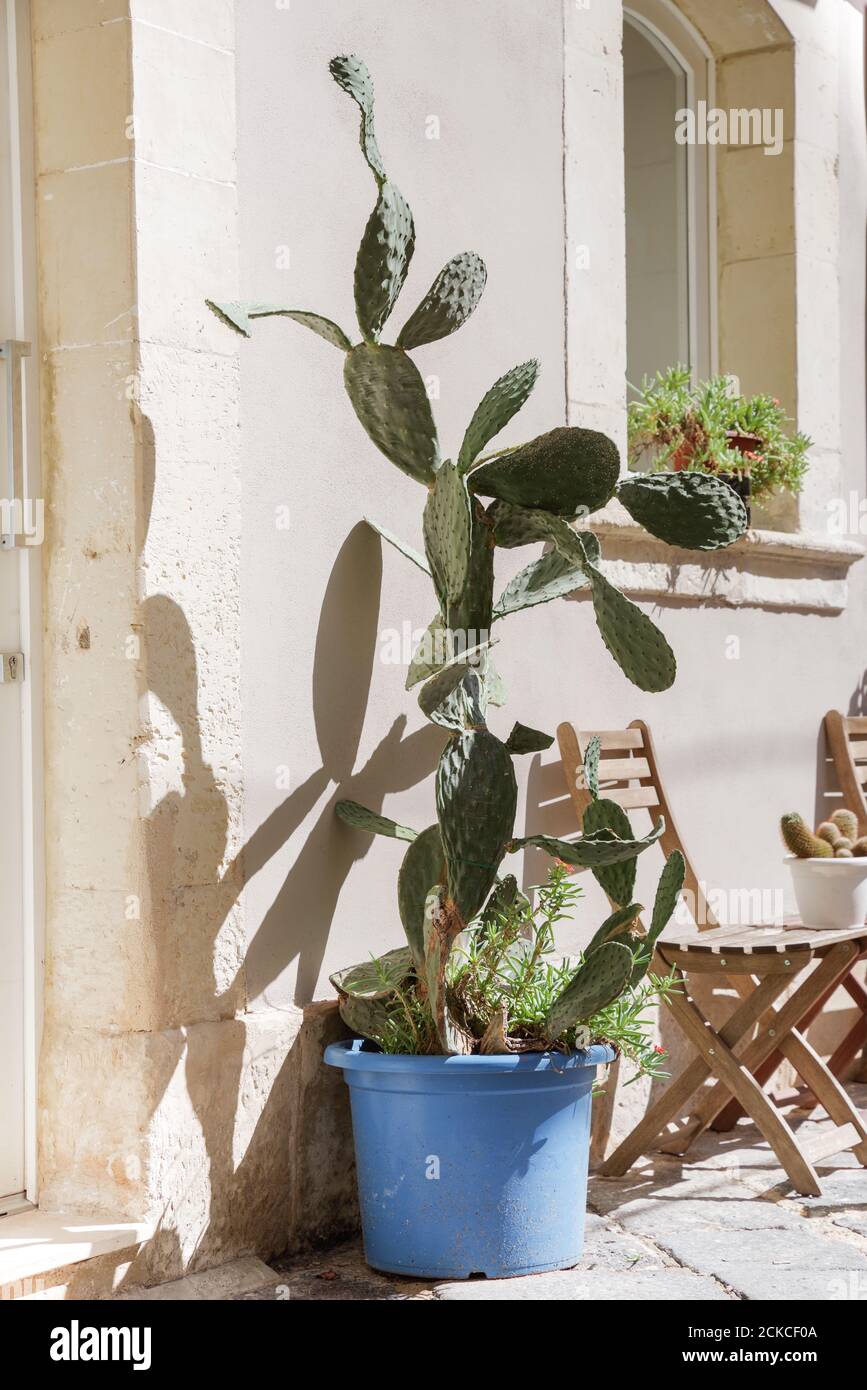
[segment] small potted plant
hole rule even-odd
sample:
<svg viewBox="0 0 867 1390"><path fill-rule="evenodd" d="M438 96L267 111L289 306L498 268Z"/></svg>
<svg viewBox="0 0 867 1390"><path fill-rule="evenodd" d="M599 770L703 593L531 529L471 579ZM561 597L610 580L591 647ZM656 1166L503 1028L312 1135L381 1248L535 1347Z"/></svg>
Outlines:
<svg viewBox="0 0 867 1390"><path fill-rule="evenodd" d="M800 815L791 812L781 817L781 831L784 842L790 853L786 860L790 868L798 910L804 926L815 929L842 930L863 926L867 913L867 836L859 836L859 820L857 814L847 808L840 808L813 833Z"/></svg>
<svg viewBox="0 0 867 1390"><path fill-rule="evenodd" d="M361 109L361 150L376 182L376 204L363 235L355 266L355 299L361 342L320 314L281 305L211 303L226 324L248 336L256 319L284 315L308 328L342 353L346 391L361 424L383 454L422 488L424 554L382 528L373 528L432 579L436 611L410 662L407 681L424 716L442 730L433 822L419 832L347 800L335 808L350 832L384 835L407 842L397 886L397 906L406 941L384 956L334 975L344 1021L360 1038L330 1046L325 1061L343 1069L350 1088L366 1255L376 1267L428 1276L506 1275L573 1265L580 1255L587 1167L590 1092L596 1066L623 1051L646 1070L654 1065L643 1011L667 986L647 975L655 938L669 919L683 880L683 860L672 853L663 869L645 934L633 896L636 857L663 834L663 822L637 837L620 805L598 795L598 741L589 749L585 774L591 798L580 836L570 842L541 834L516 836L517 788L513 759L551 747L553 737L519 722L503 737L488 725L505 696L490 655L493 624L508 626L509 615L586 587L602 640L627 677L644 691L665 691L675 679L675 655L651 619L612 585L600 567L600 544L591 530L572 528L617 495L639 523L672 545L711 550L735 541L746 529L745 507L726 484L695 472L621 476L617 446L604 435L584 428L557 428L527 443L484 456L485 448L525 403L539 372L535 360L511 368L492 385L473 415L454 461L443 457L425 385L410 352L454 332L471 316L485 288L485 264L471 251L450 260L389 346L381 336L407 274L415 237L412 213L386 174L374 129L372 83L365 64L353 56L332 60L331 76ZM552 929L568 899L564 878L556 873L533 910L501 863L527 846L538 847L569 868L590 868L616 906L577 961L551 962ZM530 561L495 598L495 551L543 542L551 548Z"/></svg>
<svg viewBox="0 0 867 1390"><path fill-rule="evenodd" d="M807 452L812 442L805 434L786 432L790 424L777 399L766 394L745 397L739 393L731 377L718 376L694 386L688 367L677 365L651 379L645 377L638 395L628 406L629 465L634 469L694 471L713 475L727 482L745 502L767 500L777 492L799 493L808 465Z"/></svg>

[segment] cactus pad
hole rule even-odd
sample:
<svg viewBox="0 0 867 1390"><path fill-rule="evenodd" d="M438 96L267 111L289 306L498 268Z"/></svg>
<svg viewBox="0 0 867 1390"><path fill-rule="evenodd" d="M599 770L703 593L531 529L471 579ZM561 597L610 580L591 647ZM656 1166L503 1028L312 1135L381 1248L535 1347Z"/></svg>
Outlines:
<svg viewBox="0 0 867 1390"><path fill-rule="evenodd" d="M493 615L494 619L567 595L589 583L583 570L555 550L547 553L521 571L509 582L497 602Z"/></svg>
<svg viewBox="0 0 867 1390"><path fill-rule="evenodd" d="M622 480L617 489L617 496L627 510L647 531L673 546L708 551L729 545L745 533L748 524L746 510L740 498L726 482L705 474L688 472L631 475Z"/></svg>
<svg viewBox="0 0 867 1390"><path fill-rule="evenodd" d="M594 567L589 571L597 625L606 646L623 672L639 689L649 692L663 692L672 685L676 674L676 659L665 637L646 614L619 591Z"/></svg>
<svg viewBox="0 0 867 1390"><path fill-rule="evenodd" d="M554 738L542 732L528 727L516 721L506 742L506 747L511 754L527 754L544 751L552 746Z"/></svg>
<svg viewBox="0 0 867 1390"><path fill-rule="evenodd" d="M415 236L411 210L397 187L388 181L380 187L377 202L365 229L356 259L354 289L357 318L363 336L368 343L376 343L401 291L414 250Z"/></svg>
<svg viewBox="0 0 867 1390"><path fill-rule="evenodd" d="M379 999L367 999L350 995L339 996L338 1008L343 1022L354 1032L364 1037L373 1038L382 1037L387 1029L389 1018L389 1011L386 1001Z"/></svg>
<svg viewBox="0 0 867 1390"><path fill-rule="evenodd" d="M408 827L402 826L390 819L372 811L351 800L341 800L335 804L335 814L348 825L366 832L407 841L413 841L418 833Z"/></svg>
<svg viewBox="0 0 867 1390"><path fill-rule="evenodd" d="M632 951L625 945L616 941L609 941L599 946L584 962L551 1007L545 1021L547 1035L553 1041L562 1033L577 1024L588 1020L619 997L629 982L633 965Z"/></svg>
<svg viewBox="0 0 867 1390"><path fill-rule="evenodd" d="M450 260L439 274L427 294L402 329L396 341L397 346L408 351L443 338L455 331L468 319L478 305L486 284L487 272L483 260L475 252L464 252Z"/></svg>
<svg viewBox="0 0 867 1390"><path fill-rule="evenodd" d="M328 977L338 993L369 999L386 998L401 985L413 968L413 956L410 947L404 946L390 951L379 957L339 971Z"/></svg>
<svg viewBox="0 0 867 1390"><path fill-rule="evenodd" d="M464 724L455 711L445 711L441 708L459 686L486 648L484 643L463 653L441 668L425 682L419 693L418 702L423 713L434 722L442 724L446 727L460 728Z"/></svg>
<svg viewBox="0 0 867 1390"><path fill-rule="evenodd" d="M464 477L453 463L446 460L438 470L424 510L423 526L426 553L438 592L444 605L459 598L467 581L470 563L472 518L471 505Z"/></svg>
<svg viewBox="0 0 867 1390"><path fill-rule="evenodd" d="M421 570L429 576L432 573L425 557L390 531L365 516L364 522L390 545L396 549Z"/></svg>
<svg viewBox="0 0 867 1390"><path fill-rule="evenodd" d="M643 909L642 905L637 903L632 903L619 908L606 919L594 935L584 951L585 957L589 957L596 949L607 941L616 939L631 940L632 936L631 928L635 925Z"/></svg>
<svg viewBox="0 0 867 1390"><path fill-rule="evenodd" d="M326 341L344 351L349 351L352 345L348 337L339 326L323 316L307 311L291 309L269 304L227 302L221 303L206 299L207 306L228 326L247 337L252 335L252 319L279 316L286 317L308 328Z"/></svg>
<svg viewBox="0 0 867 1390"><path fill-rule="evenodd" d="M792 854L799 858L825 858L833 856L834 850L826 840L813 835L801 816L796 813L788 813L782 816L780 824L781 832L785 844Z"/></svg>
<svg viewBox="0 0 867 1390"><path fill-rule="evenodd" d="M591 834L607 827L622 840L632 839L632 830L627 814L619 804L610 799L597 797L589 802L583 813L582 829L584 834ZM634 858L594 869L594 876L610 899L621 906L629 903L634 892L636 873L636 861Z"/></svg>
<svg viewBox="0 0 867 1390"><path fill-rule="evenodd" d="M425 904L431 889L445 881L445 858L438 824L434 824L420 833L406 851L398 876L398 906L402 924L417 967L420 971L424 971L424 924Z"/></svg>
<svg viewBox="0 0 867 1390"><path fill-rule="evenodd" d="M602 507L614 493L620 469L619 455L616 446L607 436L592 430L564 427L553 430L472 470L468 476L471 491L527 508L544 510L555 515L574 516L580 512L589 513Z"/></svg>
<svg viewBox="0 0 867 1390"><path fill-rule="evenodd" d="M483 935L496 925L501 916L518 906L525 908L528 913L532 910L529 901L519 889L516 877L509 873L496 883L481 914L479 926Z"/></svg>
<svg viewBox="0 0 867 1390"><path fill-rule="evenodd" d="M335 81L358 105L361 113L360 141L362 152L379 185L387 178L375 135L373 112L374 104L374 88L367 65L355 55L341 55L332 59L329 65L330 72Z"/></svg>
<svg viewBox="0 0 867 1390"><path fill-rule="evenodd" d="M462 470L468 469L490 440L499 433L523 405L531 393L539 374L539 363L535 360L530 360L515 367L498 379L485 395L476 410L466 431L459 455L458 464Z"/></svg>
<svg viewBox="0 0 867 1390"><path fill-rule="evenodd" d="M599 796L599 773L601 750L601 741L598 735L594 735L588 743L583 762L583 778L584 786L592 799L596 800Z"/></svg>
<svg viewBox="0 0 867 1390"><path fill-rule="evenodd" d="M408 356L396 348L361 344L351 350L345 357L344 378L346 389L358 419L373 442L390 460L416 481L431 485L439 462L439 446L429 400L420 373Z"/></svg>
<svg viewBox="0 0 867 1390"><path fill-rule="evenodd" d="M492 622L494 571L494 550L493 539L488 528L474 516L471 523L470 552L466 581L459 597L448 605L449 626L454 632L462 634L462 640L468 645L485 640Z"/></svg>
<svg viewBox="0 0 867 1390"><path fill-rule="evenodd" d="M640 839L622 839L609 829L604 828L570 842L542 834L533 835L512 840L508 847L510 853L528 847L536 847L572 866L594 869L632 859L658 840L665 830L664 821L660 818L647 836Z"/></svg>
<svg viewBox="0 0 867 1390"><path fill-rule="evenodd" d="M685 880L685 862L683 854L678 850L674 850L667 858L658 882L650 927L647 940L649 945L653 945L672 917Z"/></svg>
<svg viewBox="0 0 867 1390"><path fill-rule="evenodd" d="M405 686L407 690L412 689L419 681L428 679L445 665L452 655L450 636L440 613L437 613L421 637L410 661Z"/></svg>
<svg viewBox="0 0 867 1390"><path fill-rule="evenodd" d="M471 730L450 738L440 758L436 779L437 811L447 863L449 895L466 923L481 909L496 878L500 862L513 832L517 801L517 786L511 757L502 742L487 730Z"/></svg>

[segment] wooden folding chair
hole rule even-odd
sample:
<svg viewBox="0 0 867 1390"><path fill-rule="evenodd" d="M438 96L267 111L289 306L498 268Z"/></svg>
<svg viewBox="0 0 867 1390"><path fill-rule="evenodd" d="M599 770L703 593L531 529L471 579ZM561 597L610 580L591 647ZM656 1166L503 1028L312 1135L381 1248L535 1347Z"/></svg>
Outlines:
<svg viewBox="0 0 867 1390"><path fill-rule="evenodd" d="M600 794L630 811L644 807L666 819L660 843L666 857L678 848L686 861L685 888L692 898L695 927L679 927L673 922L657 942L653 968L661 975L673 971L680 991L667 997L670 1009L697 1055L601 1167L603 1175L620 1176L658 1140L662 1151L683 1155L733 1100L749 1114L776 1154L796 1190L803 1195L821 1195L815 1162L852 1149L861 1164L867 1167L867 1125L841 1085L798 1028L815 1004L837 986L867 947L867 928L847 931L812 931L788 920L783 926L720 927L710 910L668 805L648 727L636 720L625 730L595 731L601 742ZM801 1142L757 1078L758 1069L774 1054L789 1061L834 1122L833 1130ZM558 739L567 785L581 823L590 796L583 783L583 760L594 731L577 731L568 723L558 727ZM715 1029L692 995L690 980L690 976L715 977L741 998L723 1027ZM668 1128L697 1094L688 1121L672 1132ZM800 977L797 987L778 1008L774 1002Z"/></svg>
<svg viewBox="0 0 867 1390"><path fill-rule="evenodd" d="M867 834L867 802L864 795L864 783L867 779L867 717L844 717L840 712L831 710L824 718L824 730L827 748L833 761L840 795L840 802L859 816L859 834ZM835 1049L827 1064L830 1071L840 1080L844 1080L867 1039L867 992L854 975L857 958L845 976L815 1001L800 1023L801 1031L805 1031L820 1013L836 990L841 987L848 993L861 1012L852 1027ZM808 1111L820 1103L814 1093L806 1086L771 1094L771 1099L779 1106L795 1106ZM729 1131L744 1112L733 1100L712 1123L716 1131ZM756 1079L763 1085L768 1082L783 1060L778 1051L756 1070Z"/></svg>

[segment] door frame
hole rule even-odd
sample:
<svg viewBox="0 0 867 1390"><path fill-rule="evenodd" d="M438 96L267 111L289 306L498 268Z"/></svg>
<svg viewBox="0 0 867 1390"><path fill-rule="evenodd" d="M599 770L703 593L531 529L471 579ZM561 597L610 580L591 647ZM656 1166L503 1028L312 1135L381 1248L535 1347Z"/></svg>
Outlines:
<svg viewBox="0 0 867 1390"><path fill-rule="evenodd" d="M20 637L25 673L19 689L21 738L22 790L20 809L22 832L22 924L24 960L24 1163L26 1200L35 1204L38 1198L37 1143L38 1061L42 1022L44 955L44 804L42 626L42 561L41 544L18 546L14 552L20 571ZM6 25L12 186L14 321L7 334L32 343L31 354L24 364L24 400L26 495L45 513L40 461L40 423L33 110L31 58L30 0L6 0L0 11L0 22Z"/></svg>

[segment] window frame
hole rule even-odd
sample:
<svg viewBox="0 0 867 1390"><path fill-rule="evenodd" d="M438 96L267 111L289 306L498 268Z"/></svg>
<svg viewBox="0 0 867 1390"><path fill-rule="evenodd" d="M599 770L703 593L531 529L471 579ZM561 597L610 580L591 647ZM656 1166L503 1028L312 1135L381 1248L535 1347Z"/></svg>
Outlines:
<svg viewBox="0 0 867 1390"><path fill-rule="evenodd" d="M691 370L695 380L704 379L718 372L718 307L716 221L716 151L715 146L688 144L683 147L686 153L686 241L687 337ZM686 87L686 105L697 112L697 101L705 101L709 110L715 103L715 69L712 53L702 38L681 12L668 0L630 0L623 8L623 18L684 72Z"/></svg>

